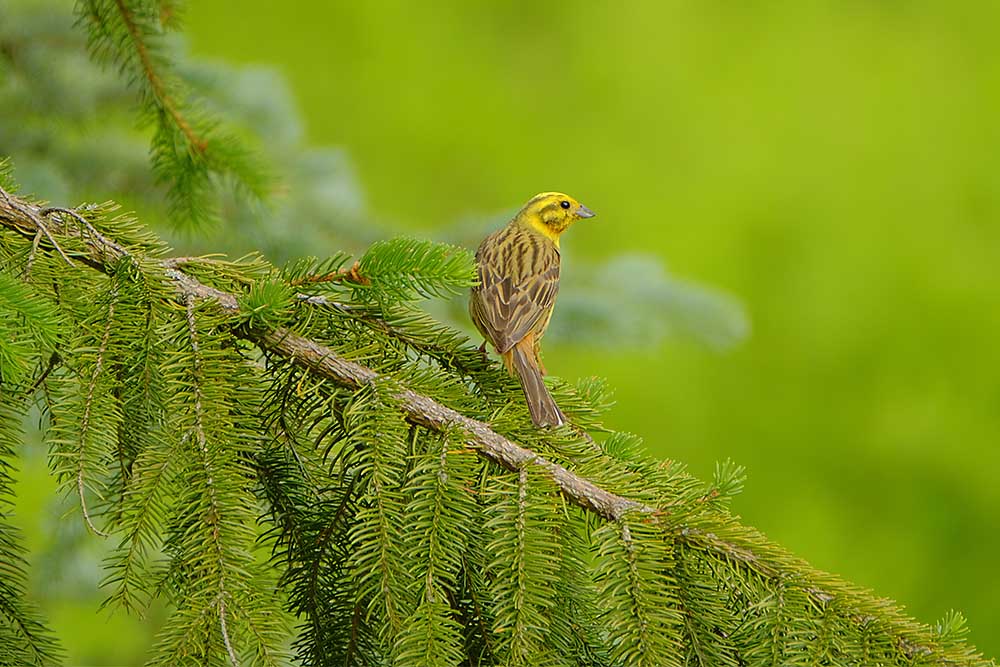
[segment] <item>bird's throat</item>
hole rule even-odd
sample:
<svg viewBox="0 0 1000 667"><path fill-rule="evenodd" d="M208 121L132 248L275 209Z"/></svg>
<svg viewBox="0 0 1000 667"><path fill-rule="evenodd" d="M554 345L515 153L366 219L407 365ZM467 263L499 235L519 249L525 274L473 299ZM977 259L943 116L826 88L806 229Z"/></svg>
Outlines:
<svg viewBox="0 0 1000 667"><path fill-rule="evenodd" d="M540 220L536 219L529 219L522 222L527 226L527 227L540 234L552 241L558 249L561 230L557 231Z"/></svg>

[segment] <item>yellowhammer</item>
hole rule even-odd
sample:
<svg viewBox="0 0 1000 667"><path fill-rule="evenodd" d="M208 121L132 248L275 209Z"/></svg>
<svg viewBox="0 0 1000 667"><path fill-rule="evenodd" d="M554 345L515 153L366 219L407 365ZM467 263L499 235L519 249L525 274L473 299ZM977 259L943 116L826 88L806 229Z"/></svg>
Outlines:
<svg viewBox="0 0 1000 667"><path fill-rule="evenodd" d="M540 343L552 314L558 290L560 274L559 238L562 233L578 219L593 217L594 213L571 197L560 193L540 193L527 202L506 227L488 236L481 244L476 254L479 284L470 291L470 315L477 328L502 356L508 372L516 373L521 383L534 425L541 427L562 425L566 420L542 381L545 370L540 358Z"/></svg>

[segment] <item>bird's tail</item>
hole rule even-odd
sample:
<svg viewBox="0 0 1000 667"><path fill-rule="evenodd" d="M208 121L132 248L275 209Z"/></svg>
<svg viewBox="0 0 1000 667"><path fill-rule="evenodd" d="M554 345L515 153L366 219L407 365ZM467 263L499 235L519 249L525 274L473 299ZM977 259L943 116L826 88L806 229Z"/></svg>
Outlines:
<svg viewBox="0 0 1000 667"><path fill-rule="evenodd" d="M534 355L530 343L524 346L523 341L514 346L509 352L510 356L510 363L518 377L524 393L533 423L539 427L559 426L565 423L565 417L555 402L544 383L541 372L534 360Z"/></svg>

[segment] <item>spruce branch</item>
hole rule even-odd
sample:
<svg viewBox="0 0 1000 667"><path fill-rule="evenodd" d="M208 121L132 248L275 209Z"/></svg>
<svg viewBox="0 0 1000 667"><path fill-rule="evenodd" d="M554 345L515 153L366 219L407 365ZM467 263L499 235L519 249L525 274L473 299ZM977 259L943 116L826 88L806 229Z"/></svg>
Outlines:
<svg viewBox="0 0 1000 667"><path fill-rule="evenodd" d="M494 431L488 424L465 416L426 396L405 388L399 388L396 395L404 412L412 422L433 430L446 432L456 428L464 433L468 444L486 458L512 471L519 471L525 467L536 466L547 472L570 500L608 520L616 520L632 510L653 515L657 509L614 494L525 448ZM264 331L249 331L242 334L268 351L293 360L311 371L354 390L376 381L380 377L374 370L342 358L329 348L283 328ZM183 289L191 289L196 295L217 299L224 308L235 310L237 306L235 297L204 286L185 276L178 279Z"/></svg>
<svg viewBox="0 0 1000 667"><path fill-rule="evenodd" d="M105 318L105 326L97 352L94 367L87 386L80 426L79 445L77 455L76 478L76 485L81 507L81 511L88 529L99 536L108 538L109 534L97 528L93 522L88 509L85 491L85 473L87 458L84 454L91 425L91 416L98 382L105 365L108 345L114 321L114 317L117 300L117 289L112 289L108 303Z"/></svg>
<svg viewBox="0 0 1000 667"><path fill-rule="evenodd" d="M438 431L448 431L457 428L465 433L469 444L487 458L511 471L518 471L527 466L534 465L547 472L570 500L608 520L616 521L632 510L654 515L656 509L614 494L521 446L492 430L488 424L467 417L425 396L401 387L396 395L401 407L413 423ZM351 389L356 389L380 379L376 372L360 364L344 359L331 349L283 328L271 330L250 329L236 331L238 335L260 345L263 349L289 359L315 373ZM180 262L168 259L163 261L165 273L174 283L181 295L217 302L225 311L239 312L239 303L234 295L204 284L175 268ZM1 221L5 226L31 238L32 227L39 225L40 209L8 195L1 189L5 200L14 204L5 210L0 208ZM127 257L127 250L118 243L110 242L100 234L84 240L93 253L84 263L104 271L109 271L109 262ZM59 224L59 231L70 236L80 236L80 232Z"/></svg>
<svg viewBox="0 0 1000 667"><path fill-rule="evenodd" d="M202 359L199 343L195 312L195 298L189 294L184 297L185 315L190 346L193 352L193 367L192 372L195 382L192 383L194 394L194 431L196 447L202 458L209 496L209 511L205 518L211 527L212 547L219 565L218 578L218 611L221 635L228 655L234 667L239 667L239 661L233 648L228 629L226 600L227 596L226 576L229 566L220 539L220 525L222 517L214 481L217 473L212 466L204 423L204 413L202 391Z"/></svg>
<svg viewBox="0 0 1000 667"><path fill-rule="evenodd" d="M551 479L526 466L518 470L517 481L495 480L495 487L489 490L489 517L486 523L486 532L490 537L486 551L492 557L486 568L493 600L493 633L497 638L498 649L508 665L549 664L553 645L548 640L552 610L556 597L550 594L558 583L558 573L561 556L554 524L547 519L558 512L557 497L553 492Z"/></svg>
<svg viewBox="0 0 1000 667"><path fill-rule="evenodd" d="M909 619L889 601L873 599L869 594L824 573L817 572L716 507L713 494L701 492L686 504L668 507L669 502L640 502L613 492L497 432L489 424L471 418L364 365L345 358L332 349L284 327L250 326L244 317L233 317L230 331L272 355L283 358L314 375L349 390L374 388L411 423L459 439L482 457L522 476L527 469L548 476L566 499L609 522L603 527L606 549L616 567L634 568L645 573L670 568L672 550L680 546L711 562L719 562L767 591L788 582L788 601L795 594L794 606L824 610L837 617L849 620L856 633L873 617L893 644L884 649L922 663L934 659L945 665L955 655L968 655L969 664L987 664L963 648L951 648L929 629ZM54 215L42 223L41 208L0 191L0 225L33 243L43 225L47 225L52 247L41 246L42 251L62 254L55 239L73 249L71 261L110 274L115 263L147 261L144 245L111 241ZM240 302L235 294L202 282L180 268L188 263L164 260L158 265L183 305L203 301L214 302L224 315L241 315ZM625 614L631 608L658 615L660 627L682 625L674 595L664 599L647 585L619 594L615 607ZM825 618L819 624L795 628L799 654L802 642L813 643L814 630L824 631ZM632 634L652 641L642 620ZM674 659L677 647L663 645L656 648ZM756 631L751 621L741 632ZM634 548L638 534L642 535L641 548ZM655 476L655 469L643 472Z"/></svg>
<svg viewBox="0 0 1000 667"><path fill-rule="evenodd" d="M140 109L144 120L154 127L151 149L153 170L158 181L167 183L170 211L184 221L203 223L213 220L217 207L212 199L217 185L212 180L217 176L227 177L253 198L259 200L265 195L268 177L256 158L235 135L221 130L219 122L194 103L166 55L162 37L176 25L173 9L166 10L163 3L150 0L81 0L77 6L78 22L87 29L90 51L95 61L116 66L128 79L131 88L138 93Z"/></svg>
<svg viewBox="0 0 1000 667"><path fill-rule="evenodd" d="M7 514L14 492L10 472L12 467L10 461L22 440L21 424L27 407L22 395L16 398L5 388L7 394L0 404L0 665L29 665L33 667L48 667L62 663L60 646L43 621L28 594L28 564L18 527L9 523Z"/></svg>
<svg viewBox="0 0 1000 667"><path fill-rule="evenodd" d="M528 466L536 466L548 474L569 500L609 521L618 521L633 511L653 516L662 514L662 510L622 497L607 490L495 432L488 424L465 416L428 397L405 388L398 388L395 397L411 422L436 431L449 432L457 429L466 435L467 443L483 456L509 470L517 472ZM314 373L349 389L356 389L375 383L380 377L378 373L360 364L343 358L331 349L284 328L270 329L237 329L236 334L259 345L265 350L288 359ZM237 296L202 283L174 267L192 261L190 258L162 260L165 275L172 280L181 298L214 301L225 311L236 313L240 310ZM727 542L716 535L691 528L683 531L680 536L693 544L720 552L728 558L751 565L765 576L775 576L777 572L759 561L756 554L740 545ZM9 207L0 207L0 224L30 238L35 235L31 232L40 224L38 208L0 190ZM128 251L119 244L106 243L102 236L86 240L93 256L80 259L89 266L105 271L111 270L104 262L124 258ZM80 235L60 224L58 231L69 236Z"/></svg>
<svg viewBox="0 0 1000 667"><path fill-rule="evenodd" d="M126 29L141 66L141 70L153 97L161 108L183 134L192 148L199 153L205 153L208 143L196 134L187 118L182 114L178 104L173 95L168 91L163 78L154 64L145 35L136 19L135 11L127 5L124 0L115 0L115 4L122 23Z"/></svg>

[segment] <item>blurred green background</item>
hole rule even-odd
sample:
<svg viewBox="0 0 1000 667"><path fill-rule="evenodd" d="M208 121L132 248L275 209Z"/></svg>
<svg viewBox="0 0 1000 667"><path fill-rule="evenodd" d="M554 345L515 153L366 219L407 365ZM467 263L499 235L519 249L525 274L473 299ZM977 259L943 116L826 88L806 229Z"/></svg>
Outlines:
<svg viewBox="0 0 1000 667"><path fill-rule="evenodd" d="M748 467L748 489L734 506L751 523L811 562L901 602L923 621L933 622L953 606L966 612L980 649L1000 654L1000 581L996 568L1000 531L1000 202L1000 3L904 0L589 2L243 2L237 15L228 1L204 0L190 7L185 23L195 56L280 66L302 108L309 141L346 147L377 216L417 228L434 228L471 214L514 207L539 190L568 191L600 214L566 236L565 254L593 258L633 250L656 252L676 274L726 290L742 300L754 325L749 341L727 354L672 340L656 349L608 351L547 346L549 372L571 379L590 374L606 375L619 392L611 424L643 435L656 454L687 462L695 473L708 478L716 461L729 456Z"/></svg>
<svg viewBox="0 0 1000 667"><path fill-rule="evenodd" d="M369 210L381 225L432 234L466 218L508 212L539 190L566 190L600 216L576 227L563 242L568 268L627 252L655 252L674 275L725 291L743 302L753 326L748 340L726 353L677 338L651 348L563 343L546 348L548 371L563 378L604 375L618 391L610 426L642 434L655 454L687 462L694 473L707 479L717 461L730 457L748 468L748 487L733 506L747 521L813 564L897 600L926 623L957 607L969 617L973 640L986 654L1000 655L1000 577L997 572L1000 505L1000 286L1000 2L895 0L632 2L292 2L199 0L184 15L189 50L198 58L277 67L302 110L305 143L343 147L353 164ZM117 616L108 626L90 603L57 607L52 620L68 643L127 642ZM49 532L43 523L27 527L29 546L37 550ZM41 485L43 464L25 477Z"/></svg>

